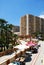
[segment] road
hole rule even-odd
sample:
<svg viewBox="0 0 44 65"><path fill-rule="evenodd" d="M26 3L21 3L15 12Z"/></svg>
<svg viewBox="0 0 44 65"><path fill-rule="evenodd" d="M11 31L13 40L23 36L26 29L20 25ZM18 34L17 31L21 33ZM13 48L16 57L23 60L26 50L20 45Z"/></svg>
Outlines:
<svg viewBox="0 0 44 65"><path fill-rule="evenodd" d="M43 61L44 51L44 41L39 41L38 45L39 43L40 45L40 46L38 50L38 53L34 54L32 54L31 59L32 60L28 62L27 61L25 65L43 65Z"/></svg>

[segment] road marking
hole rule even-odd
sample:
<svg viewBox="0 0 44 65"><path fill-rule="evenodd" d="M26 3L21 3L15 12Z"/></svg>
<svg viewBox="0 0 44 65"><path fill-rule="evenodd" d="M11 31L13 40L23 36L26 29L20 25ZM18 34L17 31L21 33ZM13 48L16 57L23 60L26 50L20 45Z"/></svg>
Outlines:
<svg viewBox="0 0 44 65"><path fill-rule="evenodd" d="M40 54L41 50L40 50L38 54L34 56L34 58L31 63L31 65L35 65L36 62Z"/></svg>

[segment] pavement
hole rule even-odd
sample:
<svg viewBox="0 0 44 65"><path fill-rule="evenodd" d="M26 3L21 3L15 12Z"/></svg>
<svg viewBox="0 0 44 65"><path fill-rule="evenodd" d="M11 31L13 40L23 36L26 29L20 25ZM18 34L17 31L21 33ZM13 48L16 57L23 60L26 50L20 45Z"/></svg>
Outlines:
<svg viewBox="0 0 44 65"><path fill-rule="evenodd" d="M44 41L39 41L39 43L37 43L41 46L38 48L38 53L34 54L30 54L33 56L31 56L31 60L29 60L24 64L27 65L43 65L43 61L44 51ZM29 55L28 60L30 57Z"/></svg>

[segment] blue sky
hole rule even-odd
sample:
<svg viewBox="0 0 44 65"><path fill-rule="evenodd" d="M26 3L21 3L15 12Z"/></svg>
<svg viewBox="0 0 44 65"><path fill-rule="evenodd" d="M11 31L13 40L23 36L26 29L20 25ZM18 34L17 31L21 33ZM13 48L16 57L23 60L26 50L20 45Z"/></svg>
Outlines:
<svg viewBox="0 0 44 65"><path fill-rule="evenodd" d="M15 25L20 25L20 20L21 16L25 15L26 14L31 14L36 16L40 16L40 15L44 14L44 0L0 0L0 18L2 18L6 20L7 22L8 20L8 23Z"/></svg>

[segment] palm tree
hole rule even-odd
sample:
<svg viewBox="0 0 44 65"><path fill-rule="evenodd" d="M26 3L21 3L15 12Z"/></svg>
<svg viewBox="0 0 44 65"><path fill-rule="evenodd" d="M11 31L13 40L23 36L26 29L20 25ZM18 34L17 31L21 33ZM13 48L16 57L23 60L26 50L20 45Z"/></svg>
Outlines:
<svg viewBox="0 0 44 65"><path fill-rule="evenodd" d="M14 35L12 31L12 29L13 25L11 24L7 24L7 21L3 19L0 19L0 43L1 51L4 50L8 49L9 47L10 42L13 46L12 42L13 43L15 44L17 37L17 35ZM13 41L13 39L14 39L14 40ZM4 48L4 49L3 50L3 48Z"/></svg>
<svg viewBox="0 0 44 65"><path fill-rule="evenodd" d="M12 34L12 24L7 24L5 28L6 30L6 47L8 50L10 42L12 42L12 37L13 39Z"/></svg>
<svg viewBox="0 0 44 65"><path fill-rule="evenodd" d="M5 36L4 26L5 26L7 22L3 19L0 19L0 42L1 52L3 49L4 41L5 37L4 34Z"/></svg>

